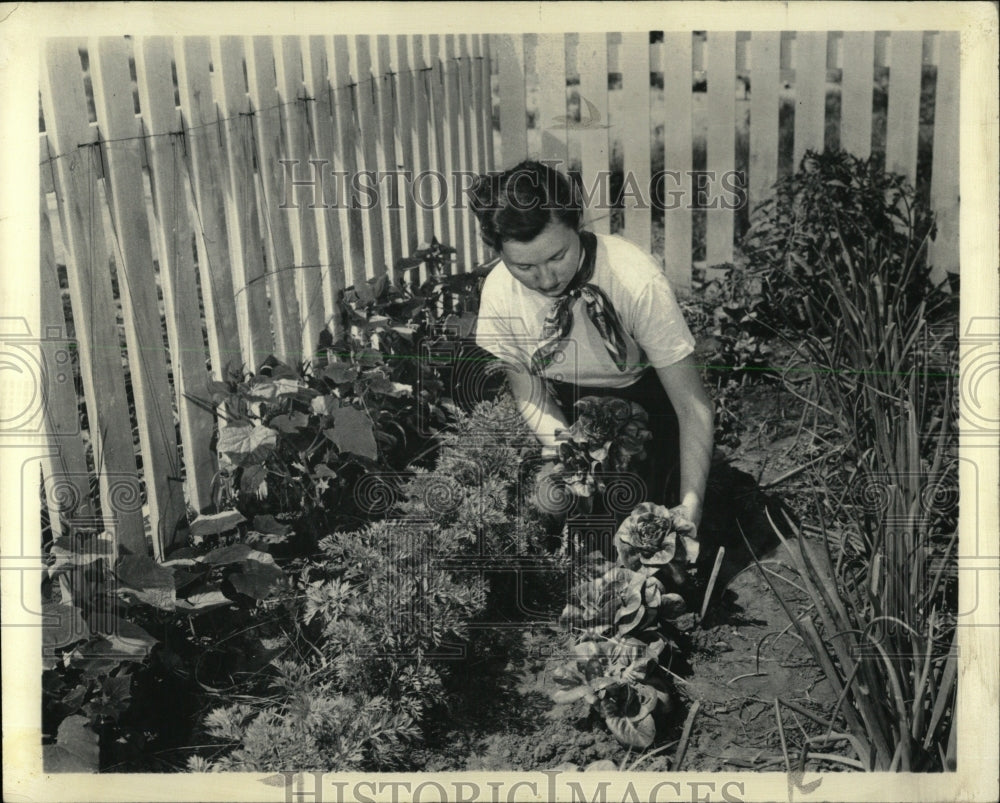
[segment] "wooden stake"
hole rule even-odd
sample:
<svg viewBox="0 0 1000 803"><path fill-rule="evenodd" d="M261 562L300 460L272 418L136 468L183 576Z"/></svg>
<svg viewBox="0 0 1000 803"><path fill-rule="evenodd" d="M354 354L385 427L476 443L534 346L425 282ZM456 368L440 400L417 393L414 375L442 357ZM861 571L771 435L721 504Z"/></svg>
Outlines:
<svg viewBox="0 0 1000 803"><path fill-rule="evenodd" d="M700 701L695 701L687 716L678 748L675 757L673 769L676 772L680 770L684 759L693 724L698 712L700 705Z"/></svg>
<svg viewBox="0 0 1000 803"><path fill-rule="evenodd" d="M699 619L699 623L704 619L712 592L718 576L725 553L725 548L720 545L705 593Z"/></svg>

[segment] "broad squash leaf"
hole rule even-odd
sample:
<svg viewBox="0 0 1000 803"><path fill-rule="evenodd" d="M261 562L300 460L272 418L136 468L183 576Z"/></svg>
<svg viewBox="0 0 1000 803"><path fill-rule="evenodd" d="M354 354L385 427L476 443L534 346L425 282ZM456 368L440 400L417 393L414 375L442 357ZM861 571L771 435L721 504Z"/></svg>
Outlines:
<svg viewBox="0 0 1000 803"><path fill-rule="evenodd" d="M87 656L115 655L124 660L140 661L147 657L152 648L159 642L140 626L119 617L114 617L107 632L101 634L103 638L94 645L88 645Z"/></svg>
<svg viewBox="0 0 1000 803"><path fill-rule="evenodd" d="M254 560L246 560L242 573L235 573L229 576L229 580L238 592L257 600L265 599L284 582L284 573L276 565L264 563Z"/></svg>
<svg viewBox="0 0 1000 803"><path fill-rule="evenodd" d="M175 580L173 571L162 566L146 555L124 555L119 561L115 569L115 573L120 583L120 590L124 590L140 601L164 610L173 610L175 606Z"/></svg>
<svg viewBox="0 0 1000 803"><path fill-rule="evenodd" d="M46 773L96 773L99 769L99 736L89 728L87 718L79 715L73 715L60 722L55 745L43 745L43 768Z"/></svg>
<svg viewBox="0 0 1000 803"><path fill-rule="evenodd" d="M263 455L273 450L277 441L277 431L269 427L263 426L236 426L232 425L220 428L217 448L219 452L225 455L238 465L243 463L253 455Z"/></svg>
<svg viewBox="0 0 1000 803"><path fill-rule="evenodd" d="M359 372L358 368L350 362L333 362L324 367L322 375L327 378L338 384L347 383L352 382L358 378ZM326 414L332 410L326 409L317 409L316 405L319 403L320 399L314 399L312 403L314 411ZM335 401L335 397L319 397L325 399L331 399Z"/></svg>
<svg viewBox="0 0 1000 803"><path fill-rule="evenodd" d="M213 514L199 515L190 525L190 535L195 536L204 536L216 534L221 534L234 529L241 523L247 521L237 510L228 510Z"/></svg>
<svg viewBox="0 0 1000 803"><path fill-rule="evenodd" d="M209 610L234 604L232 600L227 597L215 586L211 586L202 591L191 594L185 598L178 599L176 605L176 611L187 613L199 613Z"/></svg>
<svg viewBox="0 0 1000 803"><path fill-rule="evenodd" d="M267 470L265 466L261 464L252 464L245 467L240 478L240 488L241 492L248 495L250 494L259 495L262 487L267 478Z"/></svg>
<svg viewBox="0 0 1000 803"><path fill-rule="evenodd" d="M240 543L214 549L200 558L200 561L212 565L223 565L235 563L248 559L255 551L250 546Z"/></svg>
<svg viewBox="0 0 1000 803"><path fill-rule="evenodd" d="M308 391L307 387L297 380L285 378L280 378L261 381L250 389L249 397L254 398L268 400L295 395L303 391Z"/></svg>
<svg viewBox="0 0 1000 803"><path fill-rule="evenodd" d="M371 418L367 413L350 406L336 408L333 413L334 427L323 432L333 441L341 452L350 452L373 460L377 459L377 447Z"/></svg>

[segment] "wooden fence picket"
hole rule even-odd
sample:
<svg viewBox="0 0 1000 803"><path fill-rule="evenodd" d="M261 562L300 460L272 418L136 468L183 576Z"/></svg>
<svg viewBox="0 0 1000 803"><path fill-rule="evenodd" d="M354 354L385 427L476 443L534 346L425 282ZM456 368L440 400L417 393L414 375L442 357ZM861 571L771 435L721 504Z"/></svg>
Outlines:
<svg viewBox="0 0 1000 803"><path fill-rule="evenodd" d="M960 132L959 128L960 72L960 33L951 31L942 31L937 34L939 59L936 81L930 206L936 211L937 234L929 249L929 259L934 268L931 278L936 282L944 280L947 272L958 273L960 266L959 235L959 152Z"/></svg>
<svg viewBox="0 0 1000 803"><path fill-rule="evenodd" d="M795 110L793 160L793 170L797 171L803 156L807 150L822 151L824 146L826 77L827 34L823 32L797 32L796 37L795 70Z"/></svg>
<svg viewBox="0 0 1000 803"><path fill-rule="evenodd" d="M268 278L264 260L258 216L257 188L253 166L252 125L251 111L245 83L242 40L234 35L213 39L212 54L215 74L221 94L218 99L224 143L225 165L224 198L237 317L243 354L249 370L256 371L274 348L269 317L270 307L265 282ZM274 293L275 307L279 304L280 294Z"/></svg>
<svg viewBox="0 0 1000 803"><path fill-rule="evenodd" d="M365 258L366 274L369 278L386 275L386 252L382 219L382 208L372 191L364 188L372 186L371 171L378 171L379 157L379 133L376 121L375 78L372 73L369 36L357 36L352 39L351 56L351 67L355 84L354 95L357 111L359 142L359 163L365 166L364 170L358 175L362 188L359 197L366 235L365 242ZM362 175L366 175L364 183L360 181Z"/></svg>
<svg viewBox="0 0 1000 803"><path fill-rule="evenodd" d="M212 372L218 381L227 378L227 365L238 369L244 360L240 343L230 259L229 238L225 216L221 131L211 83L211 40L207 37L176 37L174 49L180 102L184 123L184 139L187 147L188 163L181 180L190 184L192 213L197 246L201 291L204 303Z"/></svg>
<svg viewBox="0 0 1000 803"><path fill-rule="evenodd" d="M469 269L472 261L469 245L469 219L460 194L462 182L460 171L463 160L463 128L461 122L464 110L460 90L455 35L449 34L444 37L441 66L444 83L444 112L447 123L445 140L446 144L446 157L447 212L451 218L452 246L457 249L455 266L459 271Z"/></svg>
<svg viewBox="0 0 1000 803"><path fill-rule="evenodd" d="M40 322L43 335L40 345L45 370L41 378L44 383L43 410L45 431L49 449L42 457L45 497L52 530L55 537L69 534L62 526L62 517L89 519L93 517L89 478L82 439L78 435L79 419L70 352L74 345L68 338L68 327L65 318L53 244L53 234L46 195L40 195Z"/></svg>
<svg viewBox="0 0 1000 803"><path fill-rule="evenodd" d="M585 216L591 229L597 233L610 234L610 186L608 88L608 34L586 33L579 36L576 61L580 79L579 89L581 122L578 131L582 166L581 177L589 208ZM501 119L501 134L503 137L503 123Z"/></svg>
<svg viewBox="0 0 1000 803"><path fill-rule="evenodd" d="M43 201L43 207L47 212L48 208L45 202L45 197L55 192L56 187L51 153L49 149L48 138L44 130L39 135L39 177L40 191Z"/></svg>
<svg viewBox="0 0 1000 803"><path fill-rule="evenodd" d="M431 105L430 128L433 135L432 166L434 181L430 182L431 190L426 199L432 203L435 223L435 233L439 241L454 246L454 240L448 207L450 203L448 182L451 171L446 126L444 80L440 51L439 35L430 35L427 39L426 59L430 68L428 72L428 92Z"/></svg>
<svg viewBox="0 0 1000 803"><path fill-rule="evenodd" d="M343 335L338 306L342 288L394 271L395 262L433 237L458 249L457 269L468 270L488 257L466 199L474 175L510 166L531 155L576 173L586 195L585 225L603 234L612 231L611 168L623 174L620 232L663 259L666 275L681 295L692 289L695 200L705 213L705 267L734 260L738 191L744 186L751 206L766 198L785 165L786 108L795 102L791 149L796 168L806 148L819 150L834 136L847 151L866 158L885 127L885 165L927 191L927 165L918 162L924 70L937 66L929 195L939 225L928 253L938 282L959 268L958 115L960 41L952 32L664 32L660 43L647 32L608 34L341 36L122 38L47 41L42 72L40 219L43 323L54 334L75 326L94 462L72 432L77 413L72 384L50 386L45 413L51 451L42 461L44 489L52 516L78 499L77 515L98 513L128 551L149 550L163 558L188 505L208 510L216 468L208 380L229 378L232 368L256 369L271 350L290 363L311 357L324 329ZM58 336L43 340L46 367L65 379L67 346ZM71 311L63 316L56 259L66 262ZM707 179L691 185L704 120ZM887 116L872 107L886 65L889 69ZM840 92L840 120L826 119L827 100ZM134 391L138 461L126 390ZM579 121L570 118L570 82L581 106ZM663 202L663 252L656 228L659 213L649 202ZM53 193L59 214L58 231L49 209ZM413 282L429 278L423 267L407 277ZM88 111L89 76L97 119ZM122 365L122 328L130 371ZM747 184L734 169L747 166ZM121 299L111 291L116 272Z"/></svg>
<svg viewBox="0 0 1000 803"><path fill-rule="evenodd" d="M425 58L425 40L421 35L411 37L408 64L412 72L410 84L412 93L411 155L414 173L413 188L413 205L420 208L416 214L419 232L415 246L429 242L435 234L435 216L430 197L425 194L432 168L430 118L431 97L430 90L431 71ZM428 278L427 266L421 266L416 277L422 282Z"/></svg>
<svg viewBox="0 0 1000 803"><path fill-rule="evenodd" d="M467 46L470 63L470 89L474 104L474 118L472 122L474 158L474 169L479 175L489 170L486 155L486 143L492 127L489 123L492 100L488 85L483 84L483 64L482 41L485 37L478 34L470 34L467 38Z"/></svg>
<svg viewBox="0 0 1000 803"><path fill-rule="evenodd" d="M153 531L154 554L161 560L175 541L179 522L186 522L186 512L164 344L162 339L150 234L139 152L145 141L137 137L139 132L131 94L117 89L130 84L129 59L132 51L125 37L104 37L90 40L89 53L98 122L108 139L105 185L110 205L111 231L107 233L117 273L127 348L127 354L143 467L149 518Z"/></svg>
<svg viewBox="0 0 1000 803"><path fill-rule="evenodd" d="M687 292L691 285L692 255L692 206L693 200L691 174L693 164L692 145L692 34L685 32L666 32L664 36L663 57L665 122L664 133L664 165L665 173L663 185L664 210L664 252L665 274L674 288L681 292Z"/></svg>
<svg viewBox="0 0 1000 803"><path fill-rule="evenodd" d="M489 71L490 65L484 54L484 43L488 41L488 36L476 34L470 36L472 61L471 68L472 93L475 99L475 118L473 122L473 130L475 154L475 171L480 175L488 173L492 168L492 138L493 134L492 121L492 96ZM494 256L481 238L478 223L474 222L474 239L476 243L479 264L489 260ZM489 156L486 150L489 146Z"/></svg>
<svg viewBox="0 0 1000 803"><path fill-rule="evenodd" d="M650 78L649 33L623 33L621 52L621 67L623 92L622 107L628 110L627 119L616 121L615 127L621 134L624 170L623 194L625 211L624 218L624 235L647 251L652 251L652 212L650 206L651 163Z"/></svg>
<svg viewBox="0 0 1000 803"><path fill-rule="evenodd" d="M51 150L59 156L55 160L58 201L66 251L67 269L95 468L99 482L101 511L104 526L113 533L117 546L135 554L147 550L141 506L141 497L128 408L106 242L102 228L97 186L101 158L97 146L97 130L90 126L83 86L78 42L69 38L55 38L47 40L41 79L43 110Z"/></svg>
<svg viewBox="0 0 1000 803"><path fill-rule="evenodd" d="M344 189L344 203L346 207L347 255L349 260L351 285L359 285L367 280L365 249L364 220L352 181L358 174L359 166L357 154L356 137L358 130L354 109L354 98L358 88L351 73L350 56L348 49L348 37L336 34L327 44L327 52L332 54L334 85L334 98L333 119L335 124L334 171L345 178L347 185Z"/></svg>
<svg viewBox="0 0 1000 803"><path fill-rule="evenodd" d="M920 31L894 31L891 36L891 63L889 73L889 94L886 129L886 170L904 175L911 184L915 184L918 145L923 43L924 34Z"/></svg>
<svg viewBox="0 0 1000 803"><path fill-rule="evenodd" d="M340 223L334 205L333 192L344 193L331 174L333 163L331 148L333 140L323 38L315 35L304 39L293 36L274 37L275 63L278 92L283 101L282 109L285 158L291 162L285 173L285 200L293 234L292 242L296 263L296 285L301 317L303 351L306 358L311 360L327 320L332 317L335 329L340 326L339 316L335 315L338 291L343 288L343 258ZM296 192L289 170L295 170L295 181L314 181L312 192Z"/></svg>
<svg viewBox="0 0 1000 803"><path fill-rule="evenodd" d="M457 50L454 65L461 103L461 117L460 140L461 144L460 163L464 168L453 183L455 190L460 194L456 198L457 213L464 223L465 255L464 269L469 272L482 260L472 212L468 202L467 190L472 187L476 177L481 171L476 161L475 134L475 122L478 118L476 101L482 99L473 94L473 63L467 35L461 34L456 37Z"/></svg>
<svg viewBox="0 0 1000 803"><path fill-rule="evenodd" d="M754 207L766 198L778 175L779 145L774 132L779 130L780 32L753 32L751 42L751 97L749 142L750 150L749 165L748 202Z"/></svg>
<svg viewBox="0 0 1000 803"><path fill-rule="evenodd" d="M861 159L867 159L871 155L874 60L874 31L849 31L844 33L842 61L840 143L842 149Z"/></svg>
<svg viewBox="0 0 1000 803"><path fill-rule="evenodd" d="M413 189L420 170L415 146L420 137L414 98L415 85L409 36L397 36L396 47L390 67L395 74L396 117L402 168L404 175L404 186L408 195L404 204L402 223L405 229L402 238L402 250L405 256L411 254L417 249L421 237L418 227L418 212ZM406 279L413 279L412 272Z"/></svg>
<svg viewBox="0 0 1000 803"><path fill-rule="evenodd" d="M212 399L207 388L208 373L196 281L192 231L184 189L180 177L184 167L180 114L173 104L174 90L170 76L171 50L169 38L151 37L137 40L134 47L138 90L144 121L151 131L178 133L150 137L147 143L152 181L152 201L156 224L157 248L168 339L174 376L175 396L179 419L181 445L185 468L185 487L188 501L196 511L204 511L211 503L211 487L216 468L215 455L210 447L215 418L205 406Z"/></svg>
<svg viewBox="0 0 1000 803"><path fill-rule="evenodd" d="M564 34L539 34L535 57L539 88L539 115L535 122L536 126L541 129L541 142L540 159L554 162L557 169L567 173L569 167L568 138L568 114L566 72L566 38Z"/></svg>
<svg viewBox="0 0 1000 803"><path fill-rule="evenodd" d="M498 62L499 78L498 90L500 107L501 157L501 169L508 169L527 157L528 151L526 109L527 105L524 66L524 46L523 37L519 35L499 35L494 38Z"/></svg>
<svg viewBox="0 0 1000 803"><path fill-rule="evenodd" d="M306 38L301 56L306 115L287 115L286 135L288 142L297 142L302 153L311 156L312 179L323 176L322 208L310 209L310 205L299 205L299 215L303 265L319 265L318 272L308 267L303 269L299 285L305 305L302 315L309 323L314 348L324 327L337 341L343 334L343 324L340 312L340 296L347 282L347 274L351 258L347 252L349 221L347 203L349 188L346 175L335 174L339 144L336 123L338 97L331 85L332 60L330 53L331 38L316 35ZM283 67L278 79L287 99L293 75L297 75L295 37L279 37Z"/></svg>
<svg viewBox="0 0 1000 803"><path fill-rule="evenodd" d="M715 278L713 266L733 261L734 222L732 199L728 193L722 191L724 180L732 177L735 169L735 112L734 77L736 49L736 32L710 31L708 35L706 67L708 86L707 181L703 195L696 186L695 192L702 195L707 205L706 218L706 279Z"/></svg>
<svg viewBox="0 0 1000 803"><path fill-rule="evenodd" d="M378 71L372 78L376 91L376 107L379 124L378 151L379 158L378 167L382 174L378 182L379 198L379 208L383 215L382 221L385 234L386 265L390 278L394 278L396 262L403 256L402 214L405 186L399 174L400 167L396 131L395 76L391 68L391 45L389 35L378 35L377 42Z"/></svg>
<svg viewBox="0 0 1000 803"><path fill-rule="evenodd" d="M481 73L484 97L483 112L483 125L482 129L487 172L494 171L496 166L496 153L494 136L492 90L494 59L491 36L482 33L479 38L482 52Z"/></svg>
<svg viewBox="0 0 1000 803"><path fill-rule="evenodd" d="M244 40L246 68L250 98L253 110L251 119L258 186L267 262L268 281L272 289L271 303L276 345L276 357L285 363L293 366L311 357L316 341L304 340L299 310L300 304L296 290L296 274L301 268L293 249L290 222L291 210L282 208L285 192L285 169L280 160L288 153L282 125L282 106L276 86L276 69L271 37L255 36ZM287 110L297 116L302 112L290 101Z"/></svg>

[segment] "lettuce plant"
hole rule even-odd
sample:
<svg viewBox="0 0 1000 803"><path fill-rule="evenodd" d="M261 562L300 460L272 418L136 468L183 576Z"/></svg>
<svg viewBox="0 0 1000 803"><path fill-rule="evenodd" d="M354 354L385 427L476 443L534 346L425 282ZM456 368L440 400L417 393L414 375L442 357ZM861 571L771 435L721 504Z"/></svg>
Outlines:
<svg viewBox="0 0 1000 803"><path fill-rule="evenodd" d="M557 492L562 489L589 502L597 491L604 491L604 472L619 473L626 471L632 463L646 458L645 443L653 437L648 428L648 415L641 405L615 397L600 397L588 396L577 401L575 405L577 416L571 427L557 431L556 437L559 442L558 460L553 469L545 473L541 480L554 486ZM540 490L540 496L549 497L553 492Z"/></svg>
<svg viewBox="0 0 1000 803"><path fill-rule="evenodd" d="M603 718L612 734L625 745L644 748L652 744L656 733L655 712L668 712L671 706L670 689L666 674L658 662L666 646L674 647L663 627L686 612L686 604L681 592L689 587L688 574L698 555L698 542L686 535L691 523L664 507L645 502L637 506L615 535L623 565L610 567L596 577L578 584L560 619L564 625L581 629L580 641L573 647L574 658L555 672L554 681L560 687L551 695L558 704L585 699Z"/></svg>
<svg viewBox="0 0 1000 803"><path fill-rule="evenodd" d="M653 716L656 712L666 713L673 707L665 672L657 663L666 643L660 640L648 644L636 638L618 636L603 640L587 639L575 645L573 659L555 672L553 678L558 687L551 695L556 703L569 703L583 699L602 715L614 736L625 745L640 748L648 747L655 738L656 726Z"/></svg>
<svg viewBox="0 0 1000 803"><path fill-rule="evenodd" d="M652 503L644 502L637 506L619 528L616 537L616 543L622 565L637 571L640 566L659 567L668 567L675 563L695 563L699 553L699 543L685 533L693 531L693 525L680 513Z"/></svg>
<svg viewBox="0 0 1000 803"><path fill-rule="evenodd" d="M686 611L682 596L669 589L674 585L657 576L657 568L643 567L639 572L619 566L608 570L596 578L579 583L573 590L571 601L563 610L560 621L567 625L584 628L591 634L604 635L615 633L622 635L638 635L648 630L654 630L660 621L674 619Z"/></svg>

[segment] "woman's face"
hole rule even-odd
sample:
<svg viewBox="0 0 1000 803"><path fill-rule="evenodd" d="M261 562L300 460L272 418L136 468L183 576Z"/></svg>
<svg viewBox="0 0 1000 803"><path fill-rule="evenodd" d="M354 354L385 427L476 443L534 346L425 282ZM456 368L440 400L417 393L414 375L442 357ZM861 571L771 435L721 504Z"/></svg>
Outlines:
<svg viewBox="0 0 1000 803"><path fill-rule="evenodd" d="M580 262L581 244L578 231L553 218L533 240L527 242L507 241L502 244L501 253L504 263L512 275L527 288L551 297L558 296L574 277Z"/></svg>

